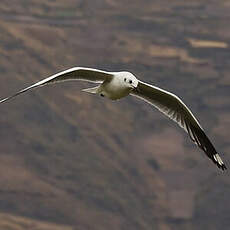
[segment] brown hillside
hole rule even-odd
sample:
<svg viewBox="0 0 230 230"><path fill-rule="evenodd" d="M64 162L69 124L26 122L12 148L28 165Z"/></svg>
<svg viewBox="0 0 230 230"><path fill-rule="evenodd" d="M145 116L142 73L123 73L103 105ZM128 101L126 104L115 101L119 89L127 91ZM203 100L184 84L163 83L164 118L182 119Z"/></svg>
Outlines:
<svg viewBox="0 0 230 230"><path fill-rule="evenodd" d="M0 129L0 229L8 230L37 229L50 229L113 230L158 229L162 230L229 229L230 216L228 171L223 173L195 146L191 143L187 135L174 124L147 104L132 97L114 102L84 93L80 90L90 85L83 82L69 82L57 85L45 87L23 95L5 104L1 104ZM109 0L28 1L18 0L1 0L0 7L0 96L4 97L30 84L59 71L75 66L87 66L112 71L127 70L132 72L140 79L166 89L179 95L196 115L228 166L230 145L229 144L230 106L229 102L230 70L230 32L228 24L230 5L227 1L196 0L189 2L163 0L145 1Z"/></svg>

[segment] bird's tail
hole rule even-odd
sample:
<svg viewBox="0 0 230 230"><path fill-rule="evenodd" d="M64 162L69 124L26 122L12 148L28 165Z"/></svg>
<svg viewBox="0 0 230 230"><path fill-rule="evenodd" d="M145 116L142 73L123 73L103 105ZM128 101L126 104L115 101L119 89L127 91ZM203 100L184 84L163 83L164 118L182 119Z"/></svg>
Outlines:
<svg viewBox="0 0 230 230"><path fill-rule="evenodd" d="M95 94L99 92L99 87L101 86L96 86L96 87L84 89L82 91L90 93Z"/></svg>

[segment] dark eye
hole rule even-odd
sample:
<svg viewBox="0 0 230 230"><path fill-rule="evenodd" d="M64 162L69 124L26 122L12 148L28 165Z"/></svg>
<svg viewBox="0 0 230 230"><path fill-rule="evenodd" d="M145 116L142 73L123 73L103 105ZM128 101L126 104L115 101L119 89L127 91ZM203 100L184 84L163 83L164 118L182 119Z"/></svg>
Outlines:
<svg viewBox="0 0 230 230"><path fill-rule="evenodd" d="M132 84L132 80L129 80L129 83Z"/></svg>
<svg viewBox="0 0 230 230"><path fill-rule="evenodd" d="M124 78L125 83L126 82L126 78Z"/></svg>

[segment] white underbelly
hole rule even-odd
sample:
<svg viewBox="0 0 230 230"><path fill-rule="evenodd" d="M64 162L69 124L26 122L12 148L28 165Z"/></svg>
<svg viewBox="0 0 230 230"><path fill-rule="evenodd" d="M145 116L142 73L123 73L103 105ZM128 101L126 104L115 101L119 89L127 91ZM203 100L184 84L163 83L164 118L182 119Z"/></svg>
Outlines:
<svg viewBox="0 0 230 230"><path fill-rule="evenodd" d="M121 87L119 87L121 86L115 83L117 82L113 83L115 82L109 82L111 83L104 84L101 89L101 94L102 94L106 97L112 100L116 100L129 95L129 94L131 90L132 89Z"/></svg>

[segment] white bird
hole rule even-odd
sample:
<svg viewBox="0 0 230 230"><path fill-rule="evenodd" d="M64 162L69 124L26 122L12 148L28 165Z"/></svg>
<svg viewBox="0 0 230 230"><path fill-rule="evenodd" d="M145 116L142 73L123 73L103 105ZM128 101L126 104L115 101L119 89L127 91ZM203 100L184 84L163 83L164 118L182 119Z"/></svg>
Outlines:
<svg viewBox="0 0 230 230"><path fill-rule="evenodd" d="M51 76L17 92L17 93L0 101L2 103L18 95L34 88L43 86L52 83L56 83L69 80L80 80L98 83L100 84L95 87L82 90L89 93L97 94L110 99L115 100L131 95L139 98L149 103L174 121L188 133L192 141L199 146L216 165L223 170L227 169L221 158L208 138L200 124L192 113L179 97L171 93L159 88L143 82L139 80L131 73L126 71L118 72L109 72L96 69L80 67L74 67Z"/></svg>

